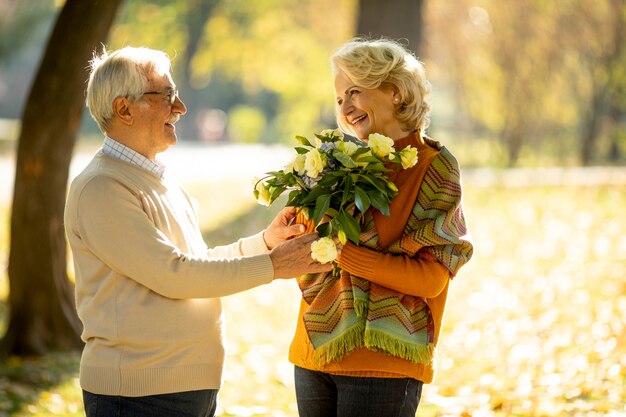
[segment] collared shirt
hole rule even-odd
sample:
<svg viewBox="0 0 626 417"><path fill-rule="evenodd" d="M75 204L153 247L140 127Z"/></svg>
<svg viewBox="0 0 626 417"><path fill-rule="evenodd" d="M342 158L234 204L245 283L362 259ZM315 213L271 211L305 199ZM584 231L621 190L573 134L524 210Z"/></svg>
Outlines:
<svg viewBox="0 0 626 417"><path fill-rule="evenodd" d="M151 173L160 178L163 178L165 167L158 163L150 160L134 150L116 141L107 136L105 136L104 142L102 150L105 154L110 156L132 164L141 168Z"/></svg>

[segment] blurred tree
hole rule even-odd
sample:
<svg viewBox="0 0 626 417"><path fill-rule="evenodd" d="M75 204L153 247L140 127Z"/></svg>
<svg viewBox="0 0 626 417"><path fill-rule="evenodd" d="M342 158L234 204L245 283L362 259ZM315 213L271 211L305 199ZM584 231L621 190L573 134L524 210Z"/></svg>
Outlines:
<svg viewBox="0 0 626 417"><path fill-rule="evenodd" d="M575 121L576 103L562 100L567 88L567 76L560 71L565 60L561 45L558 18L563 9L561 3L532 0L520 2L500 2L492 0L472 1L460 0L454 3L433 3L429 13L429 30L428 49L440 70L446 73L442 82L451 83L454 96L452 104L459 106L456 121L471 129L476 136L495 136L504 150L501 164L515 167L524 153L538 155L542 146L550 146L558 157L563 153L557 144L546 143ZM574 148L575 135L569 134L569 149Z"/></svg>
<svg viewBox="0 0 626 417"><path fill-rule="evenodd" d="M558 42L554 42L556 30L553 23L555 9L545 2L540 0L536 1L510 2L505 5L493 3L490 8L492 17L493 33L488 42L491 57L494 61L496 72L497 90L499 109L502 114L502 123L499 127L499 135L507 149L509 167L516 165L524 146L534 146L545 125L545 120L549 115L550 110L545 104L550 96L550 91L560 55L558 51ZM480 20L484 12L477 8L473 9L473 18Z"/></svg>
<svg viewBox="0 0 626 417"><path fill-rule="evenodd" d="M423 18L424 0L359 0L357 24L357 33L359 36L378 37L382 36L397 40L406 39L408 42L408 47L417 55L421 54L420 47L422 43L423 31Z"/></svg>
<svg viewBox="0 0 626 417"><path fill-rule="evenodd" d="M181 96L189 100L188 105L188 113L187 117L193 120L197 119L197 114L199 107L193 98L198 97L193 93L192 76L192 62L197 52L204 35L206 24L214 9L220 2L220 0L188 0L187 8L184 13L186 33L186 44L184 48L183 58L180 82L178 85ZM181 132L184 137L199 138L198 123L182 124L186 128Z"/></svg>
<svg viewBox="0 0 626 417"><path fill-rule="evenodd" d="M63 214L70 161L82 112L84 107L85 67L93 52L106 37L122 0L95 1L67 0L57 19L24 111L18 145L12 213L9 264L9 303L10 317L7 331L1 343L1 353L12 355L41 355L53 350L62 350L80 346L80 326L75 309L73 288L67 276L67 253L63 222Z"/></svg>
<svg viewBox="0 0 626 417"><path fill-rule="evenodd" d="M227 104L232 98L224 96L220 101L224 103L221 109L228 113L239 105L253 105L262 109L268 122L267 129L258 137L265 142L289 141L296 134L303 134L324 127L334 126L332 84L328 60L331 51L354 34L355 0L228 0L220 3L209 20L204 38L192 63L192 83L197 89L196 94L209 96L216 91L212 83L217 79L240 87L242 102Z"/></svg>
<svg viewBox="0 0 626 417"><path fill-rule="evenodd" d="M57 13L57 9L54 4L54 0L29 1L11 0L0 0L0 118L19 119L24 106L26 93L30 87L34 74L34 69L38 64L47 38ZM0 139L4 135L0 131Z"/></svg>
<svg viewBox="0 0 626 417"><path fill-rule="evenodd" d="M620 158L619 130L623 128L623 119L626 115L626 71L626 0L576 0L572 6L565 9L562 24L568 49L575 52L575 58L569 70L572 75L574 90L577 95L577 100L580 105L580 159L584 166L605 158L616 160ZM605 155L600 155L599 142L604 136L606 140Z"/></svg>
<svg viewBox="0 0 626 417"><path fill-rule="evenodd" d="M47 19L54 7L54 0L49 0L25 3L18 0L0 0L0 60L12 55L17 50L27 45L31 39L37 32L32 29L38 27L40 22Z"/></svg>

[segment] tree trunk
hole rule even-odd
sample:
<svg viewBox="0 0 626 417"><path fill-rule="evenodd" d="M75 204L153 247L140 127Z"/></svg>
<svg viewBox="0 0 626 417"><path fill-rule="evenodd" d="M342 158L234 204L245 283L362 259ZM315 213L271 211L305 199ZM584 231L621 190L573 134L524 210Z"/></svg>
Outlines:
<svg viewBox="0 0 626 417"><path fill-rule="evenodd" d="M502 139L506 145L508 159L507 164L509 168L515 167L518 162L522 148L523 144L524 144L526 135L524 131L525 130L522 126L513 125L505 128L501 134Z"/></svg>
<svg viewBox="0 0 626 417"><path fill-rule="evenodd" d="M405 39L409 41L407 47L417 55L419 55L421 47L423 30L423 10L424 0L360 0L358 9L357 28L357 34L360 36L373 37L378 37L382 36L401 41Z"/></svg>
<svg viewBox="0 0 626 417"><path fill-rule="evenodd" d="M620 105L615 101L613 101L608 115L610 126L611 126L609 136L610 142L607 157L608 162L615 164L621 161L623 156L620 146L620 141L623 137L625 131L624 126L625 122L621 121L626 117L626 114Z"/></svg>
<svg viewBox="0 0 626 417"><path fill-rule="evenodd" d="M599 136L600 120L605 114L605 95L600 87L599 88L595 90L587 115L583 119L583 123L581 129L581 140L580 159L583 166L590 166L596 155L596 143Z"/></svg>
<svg viewBox="0 0 626 417"><path fill-rule="evenodd" d="M197 123L197 110L202 106L199 106L197 95L193 93L194 88L192 84L192 61L199 48L200 42L205 32L205 26L215 8L219 3L220 0L195 0L187 4L188 9L185 16L187 40L182 62L182 77L180 77L178 86L181 96L187 105L188 109L186 119L192 123L181 124L180 136L185 139L197 140L199 137L199 131Z"/></svg>
<svg viewBox="0 0 626 417"><path fill-rule="evenodd" d="M12 213L9 264L9 305L10 317L7 331L0 346L1 353L11 355L41 355L51 351L81 347L80 336L81 326L75 310L73 287L67 276L67 253L63 222L63 213L72 152L84 107L84 91L87 75L85 69L92 53L106 38L121 0L67 0L57 20L35 79L24 112L18 146Z"/></svg>

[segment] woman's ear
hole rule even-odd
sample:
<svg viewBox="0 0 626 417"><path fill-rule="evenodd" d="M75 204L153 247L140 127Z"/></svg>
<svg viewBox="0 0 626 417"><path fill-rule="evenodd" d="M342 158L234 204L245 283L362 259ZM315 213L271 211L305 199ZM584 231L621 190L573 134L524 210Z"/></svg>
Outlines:
<svg viewBox="0 0 626 417"><path fill-rule="evenodd" d="M394 105L398 105L402 100L399 90L396 85L389 83L380 87L387 93L385 94L389 94L392 101Z"/></svg>
<svg viewBox="0 0 626 417"><path fill-rule="evenodd" d="M126 125L132 125L133 121L133 117L130 105L130 101L125 97L116 97L113 102L113 108L114 116L122 123Z"/></svg>
<svg viewBox="0 0 626 417"><path fill-rule="evenodd" d="M391 89L393 93L393 103L395 104L399 104L402 100L402 98L398 88L394 85L393 86L392 84Z"/></svg>

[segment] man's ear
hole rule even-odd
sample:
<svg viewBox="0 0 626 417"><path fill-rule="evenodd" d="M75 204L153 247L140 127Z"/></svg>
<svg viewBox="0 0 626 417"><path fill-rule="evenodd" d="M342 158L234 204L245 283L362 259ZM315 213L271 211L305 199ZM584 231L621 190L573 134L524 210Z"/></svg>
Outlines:
<svg viewBox="0 0 626 417"><path fill-rule="evenodd" d="M113 102L113 111L116 118L122 123L129 126L133 124L133 116L132 111L130 105L130 101L125 97L116 97Z"/></svg>

